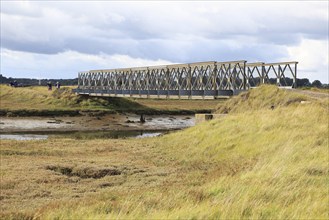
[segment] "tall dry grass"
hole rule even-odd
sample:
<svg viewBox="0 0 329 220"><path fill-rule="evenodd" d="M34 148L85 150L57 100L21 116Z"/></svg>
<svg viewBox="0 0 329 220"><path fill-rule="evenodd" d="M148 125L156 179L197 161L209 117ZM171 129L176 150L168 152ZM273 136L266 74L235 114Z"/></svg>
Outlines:
<svg viewBox="0 0 329 220"><path fill-rule="evenodd" d="M2 210L4 218L79 219L246 219L328 219L329 207L328 179L329 175L328 109L327 100L319 101L302 97L271 87L263 87L228 101L225 108L229 113L226 117L203 123L189 129L160 137L141 140L84 140L79 142L69 139L23 142L13 141L2 141L1 152L2 165L1 170L2 198L1 203L9 210ZM83 177L86 173L95 172L105 168L118 168L124 173L114 176L107 176L97 179ZM56 166L60 171L46 169L48 165ZM68 174L64 175L63 167L73 169Z"/></svg>

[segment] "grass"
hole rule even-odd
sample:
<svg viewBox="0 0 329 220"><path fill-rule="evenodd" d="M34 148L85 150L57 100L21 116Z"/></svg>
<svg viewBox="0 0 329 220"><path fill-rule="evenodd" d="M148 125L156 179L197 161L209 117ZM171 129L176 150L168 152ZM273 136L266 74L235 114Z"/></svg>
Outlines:
<svg viewBox="0 0 329 220"><path fill-rule="evenodd" d="M240 113L258 110L265 110L284 107L292 105L299 104L303 101L310 101L310 97L289 91L290 90L280 89L275 86L261 86L263 87L258 87L242 94L234 97L227 102L223 105L218 105L216 112L219 113L227 113L229 112Z"/></svg>
<svg viewBox="0 0 329 220"><path fill-rule="evenodd" d="M0 115L17 116L33 116L38 115L42 116L55 115L75 115L79 114L79 111L101 111L105 113L124 112L129 112L153 114L189 114L199 112L209 112L216 107L216 105L223 100L172 100L150 99L137 99L127 98L105 97L101 97L79 96L72 93L73 87L63 87L59 90L48 91L46 87L37 86L31 87L14 88L6 85L0 85Z"/></svg>
<svg viewBox="0 0 329 220"><path fill-rule="evenodd" d="M115 140L111 139L78 140L67 138L36 141L19 141L1 140L1 219L172 219L328 219L329 201L328 185L329 179L328 100L313 100L280 90L275 87L262 87L229 100L218 108L218 112L226 111L230 113L225 117L206 122L192 128L155 138ZM116 171L118 175L113 175L112 171Z"/></svg>
<svg viewBox="0 0 329 220"><path fill-rule="evenodd" d="M304 90L308 90L313 92L324 93L328 94L329 92L329 88L324 88L310 87L303 87L299 89Z"/></svg>
<svg viewBox="0 0 329 220"><path fill-rule="evenodd" d="M0 86L1 109L18 110L39 110L37 111L46 110L102 110L106 111L107 110L112 111L116 110L139 109L143 110L148 108L137 103L126 99L110 98L103 98L83 96L79 96L72 93L72 87L63 87L59 90L55 90L49 91L44 87L30 87L14 88L4 85Z"/></svg>

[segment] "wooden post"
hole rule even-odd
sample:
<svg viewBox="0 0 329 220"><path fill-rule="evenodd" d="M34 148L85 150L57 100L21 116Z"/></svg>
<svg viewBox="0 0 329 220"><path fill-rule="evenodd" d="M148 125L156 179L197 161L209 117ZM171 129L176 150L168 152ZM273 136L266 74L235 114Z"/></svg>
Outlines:
<svg viewBox="0 0 329 220"><path fill-rule="evenodd" d="M262 65L262 69L261 73L262 75L261 80L261 84L265 84L265 67L263 63Z"/></svg>
<svg viewBox="0 0 329 220"><path fill-rule="evenodd" d="M297 88L297 66L298 62L296 62L295 65L295 71L293 77L293 83L292 88Z"/></svg>
<svg viewBox="0 0 329 220"><path fill-rule="evenodd" d="M188 65L188 75L187 86L189 93L188 98L191 99L192 99L192 80L191 67L189 63Z"/></svg>
<svg viewBox="0 0 329 220"><path fill-rule="evenodd" d="M213 72L213 77L212 88L215 92L214 99L217 95L217 69L218 71L217 66L217 62L214 62L214 68L212 74Z"/></svg>
<svg viewBox="0 0 329 220"><path fill-rule="evenodd" d="M246 90L247 86L247 82L249 85L249 80L246 75L246 61L244 61L243 64L242 72L244 73L242 73L243 77L243 89Z"/></svg>
<svg viewBox="0 0 329 220"><path fill-rule="evenodd" d="M282 65L278 65L277 81L277 86L280 86L281 84L280 80L282 71L281 66ZM273 68L274 70L274 67Z"/></svg>
<svg viewBox="0 0 329 220"><path fill-rule="evenodd" d="M150 72L149 67L147 67L146 76L146 84L147 94L147 98L151 97L150 96L149 92L150 93L149 89L150 91L149 86L149 78L150 80L149 76Z"/></svg>

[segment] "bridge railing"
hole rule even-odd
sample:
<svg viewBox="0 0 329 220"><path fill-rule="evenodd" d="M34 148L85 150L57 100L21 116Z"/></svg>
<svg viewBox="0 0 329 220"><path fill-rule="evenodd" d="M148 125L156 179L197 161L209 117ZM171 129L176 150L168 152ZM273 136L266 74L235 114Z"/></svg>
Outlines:
<svg viewBox="0 0 329 220"><path fill-rule="evenodd" d="M265 83L273 83L273 79L278 86L290 86L294 87L296 83L297 62L274 63L270 64L260 63L252 63L250 64L243 60L239 61L219 62L214 61L183 64L130 68L95 70L80 72L78 75L78 87L75 91L80 94L120 96L170 98L168 97L187 98L201 98L210 97L214 98L223 95L231 95L258 85ZM293 79L286 78L287 72L291 74Z"/></svg>

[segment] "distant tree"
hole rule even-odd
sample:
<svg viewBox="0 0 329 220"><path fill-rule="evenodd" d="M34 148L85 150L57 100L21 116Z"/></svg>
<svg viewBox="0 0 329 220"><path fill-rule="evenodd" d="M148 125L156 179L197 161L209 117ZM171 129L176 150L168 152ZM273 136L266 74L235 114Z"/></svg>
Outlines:
<svg viewBox="0 0 329 220"><path fill-rule="evenodd" d="M314 80L312 83L312 87L322 88L320 87L322 87L322 83L318 80Z"/></svg>
<svg viewBox="0 0 329 220"><path fill-rule="evenodd" d="M300 79L297 79L297 87L306 87L311 86L311 84L309 80L310 79L304 78Z"/></svg>
<svg viewBox="0 0 329 220"><path fill-rule="evenodd" d="M39 79L20 78L14 78L10 77L8 78L0 74L0 84L8 84L11 82L16 80L18 83L24 86L34 86L39 85ZM76 78L72 79L41 79L41 85L46 85L46 82L51 81L54 83L58 82L62 85L77 85L78 83L78 79Z"/></svg>

